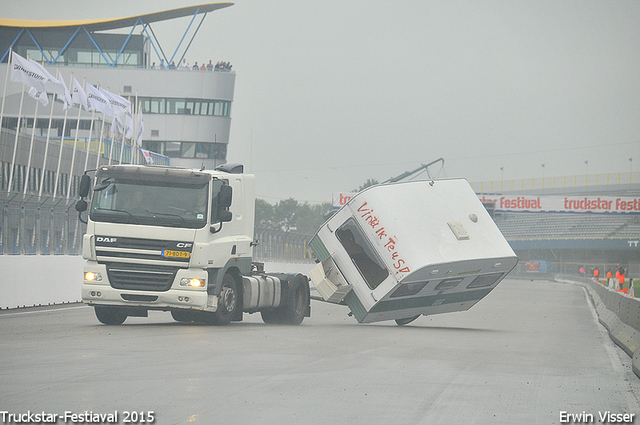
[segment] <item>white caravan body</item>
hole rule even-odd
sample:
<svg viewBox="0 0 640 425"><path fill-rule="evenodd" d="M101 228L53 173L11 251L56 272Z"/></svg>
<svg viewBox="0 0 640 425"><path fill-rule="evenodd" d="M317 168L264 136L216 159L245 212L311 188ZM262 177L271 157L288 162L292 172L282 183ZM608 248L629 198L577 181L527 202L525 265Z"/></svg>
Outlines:
<svg viewBox="0 0 640 425"><path fill-rule="evenodd" d="M320 262L310 275L313 284L326 301L347 304L358 322L365 323L396 319L401 325L419 316L467 310L490 292L517 264L517 257L465 179L446 180L405 182L373 186L357 194L319 229L310 244Z"/></svg>

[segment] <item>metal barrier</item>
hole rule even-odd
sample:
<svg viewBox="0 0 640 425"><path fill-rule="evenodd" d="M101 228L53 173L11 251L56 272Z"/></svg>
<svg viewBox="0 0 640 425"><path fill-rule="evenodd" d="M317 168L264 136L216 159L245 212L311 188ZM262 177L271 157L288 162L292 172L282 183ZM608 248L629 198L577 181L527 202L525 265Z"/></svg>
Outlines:
<svg viewBox="0 0 640 425"><path fill-rule="evenodd" d="M68 200L61 198L44 197L40 198L36 195L9 194L3 193L0 197L0 253L4 255L76 255L81 253L82 236L86 228L78 219L78 215L74 208L75 200Z"/></svg>
<svg viewBox="0 0 640 425"><path fill-rule="evenodd" d="M315 257L308 243L312 236L293 232L287 232L256 228L254 232L254 237L258 243L254 248L254 253L253 257L255 261L272 262L276 261L291 262L312 262Z"/></svg>
<svg viewBox="0 0 640 425"><path fill-rule="evenodd" d="M484 193L505 192L536 189L561 188L593 186L599 186L613 184L627 184L640 182L640 172L618 172L620 173L592 174L567 176L536 178L525 179L472 182L470 184L476 193Z"/></svg>
<svg viewBox="0 0 640 425"><path fill-rule="evenodd" d="M80 222L75 207L76 199L44 197L40 198L36 195L25 195L14 193L0 193L0 255L81 255L82 238L87 226ZM259 242L254 248L254 261L274 262L311 263L315 258L308 244L310 236L298 233L255 228L255 239Z"/></svg>

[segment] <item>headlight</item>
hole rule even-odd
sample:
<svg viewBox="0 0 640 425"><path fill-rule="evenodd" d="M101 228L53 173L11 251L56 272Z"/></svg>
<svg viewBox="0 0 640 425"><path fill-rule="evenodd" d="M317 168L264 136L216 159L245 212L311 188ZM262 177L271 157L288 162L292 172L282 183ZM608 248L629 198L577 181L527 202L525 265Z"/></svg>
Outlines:
<svg viewBox="0 0 640 425"><path fill-rule="evenodd" d="M192 278L182 278L180 281L180 286L189 286L197 288L206 286L205 285L205 281L204 279Z"/></svg>
<svg viewBox="0 0 640 425"><path fill-rule="evenodd" d="M94 282L98 282L102 281L102 277L100 273L94 272L85 272L84 277L85 280L87 281Z"/></svg>

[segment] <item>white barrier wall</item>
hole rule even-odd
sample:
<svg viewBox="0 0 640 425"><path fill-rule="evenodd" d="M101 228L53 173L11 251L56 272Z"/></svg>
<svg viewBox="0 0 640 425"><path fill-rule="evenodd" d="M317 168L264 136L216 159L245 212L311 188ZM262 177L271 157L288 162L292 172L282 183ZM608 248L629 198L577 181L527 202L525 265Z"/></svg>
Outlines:
<svg viewBox="0 0 640 425"><path fill-rule="evenodd" d="M0 309L78 302L81 298L81 290L84 259L80 256L40 255L0 255ZM265 263L266 272L300 273L307 274L315 264L309 263Z"/></svg>
<svg viewBox="0 0 640 425"><path fill-rule="evenodd" d="M0 309L65 303L80 301L84 259L80 256L42 255L0 255Z"/></svg>

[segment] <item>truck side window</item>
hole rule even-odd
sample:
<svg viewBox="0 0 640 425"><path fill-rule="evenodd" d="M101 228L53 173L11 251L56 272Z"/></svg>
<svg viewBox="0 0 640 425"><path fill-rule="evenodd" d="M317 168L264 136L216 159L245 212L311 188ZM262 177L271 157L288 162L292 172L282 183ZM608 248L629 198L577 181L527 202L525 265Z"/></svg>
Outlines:
<svg viewBox="0 0 640 425"><path fill-rule="evenodd" d="M219 179L214 179L212 182L213 189L212 198L211 196L212 201L211 210L211 223L217 223L220 221L217 215L218 213L218 194L220 191L220 189L225 183L228 184L228 181L223 180Z"/></svg>
<svg viewBox="0 0 640 425"><path fill-rule="evenodd" d="M348 219L336 232L336 236L350 257L352 261L370 288L375 289L388 277L389 273L353 219Z"/></svg>

